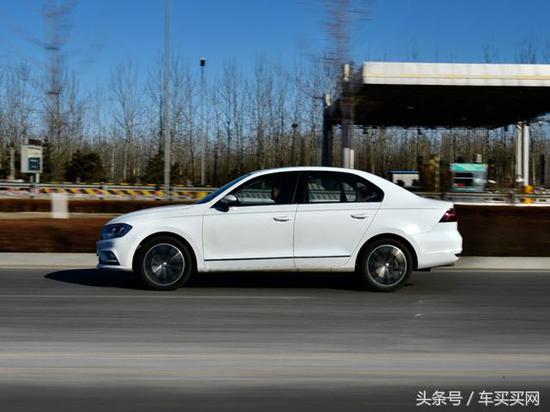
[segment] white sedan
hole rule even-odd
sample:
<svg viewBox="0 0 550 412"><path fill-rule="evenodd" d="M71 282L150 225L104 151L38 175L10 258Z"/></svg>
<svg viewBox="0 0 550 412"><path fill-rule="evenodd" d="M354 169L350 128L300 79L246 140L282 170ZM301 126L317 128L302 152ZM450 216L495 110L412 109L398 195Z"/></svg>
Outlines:
<svg viewBox="0 0 550 412"><path fill-rule="evenodd" d="M295 271L356 271L369 288L379 291L394 291L404 284L412 271L453 264L462 252L462 238L457 229L457 217L452 203L422 198L380 177L359 170L319 167L292 167L253 172L240 177L213 192L195 204L151 208L116 217L106 224L97 243L98 268L134 271L148 287L159 290L171 290L184 285L195 272L244 270Z"/></svg>

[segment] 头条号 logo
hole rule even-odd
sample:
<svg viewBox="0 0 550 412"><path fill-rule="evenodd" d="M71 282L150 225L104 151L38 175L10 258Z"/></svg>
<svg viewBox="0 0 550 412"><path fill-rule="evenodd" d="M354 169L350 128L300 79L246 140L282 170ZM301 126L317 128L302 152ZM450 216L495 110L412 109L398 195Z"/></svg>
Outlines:
<svg viewBox="0 0 550 412"><path fill-rule="evenodd" d="M501 390L489 391L485 390L479 391L469 391L451 390L447 391L441 390L436 390L432 392L425 390L419 390L416 396L416 406L432 407L449 406L457 407L479 405L490 407L503 407L540 406L540 391L525 391L519 390L509 391Z"/></svg>

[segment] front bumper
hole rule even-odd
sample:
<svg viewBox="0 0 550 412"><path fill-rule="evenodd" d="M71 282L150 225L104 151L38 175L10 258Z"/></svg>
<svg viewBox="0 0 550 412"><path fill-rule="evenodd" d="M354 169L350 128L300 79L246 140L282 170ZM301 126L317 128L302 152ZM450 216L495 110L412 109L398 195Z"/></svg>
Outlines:
<svg viewBox="0 0 550 412"><path fill-rule="evenodd" d="M123 237L114 239L98 240L96 243L96 254L98 257L98 261L97 268L102 269L132 271L132 241L130 237L124 236Z"/></svg>
<svg viewBox="0 0 550 412"><path fill-rule="evenodd" d="M120 266L120 264L116 256L113 251L102 249L96 251L96 253L99 259L99 264L102 265L107 265Z"/></svg>

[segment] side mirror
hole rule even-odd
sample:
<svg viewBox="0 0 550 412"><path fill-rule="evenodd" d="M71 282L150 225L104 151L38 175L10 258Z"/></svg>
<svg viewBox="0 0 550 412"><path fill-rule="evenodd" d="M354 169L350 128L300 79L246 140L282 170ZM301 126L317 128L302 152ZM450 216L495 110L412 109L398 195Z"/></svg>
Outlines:
<svg viewBox="0 0 550 412"><path fill-rule="evenodd" d="M236 196L232 194L228 194L218 201L216 208L223 211L228 211L230 207L235 205L238 204L238 200Z"/></svg>

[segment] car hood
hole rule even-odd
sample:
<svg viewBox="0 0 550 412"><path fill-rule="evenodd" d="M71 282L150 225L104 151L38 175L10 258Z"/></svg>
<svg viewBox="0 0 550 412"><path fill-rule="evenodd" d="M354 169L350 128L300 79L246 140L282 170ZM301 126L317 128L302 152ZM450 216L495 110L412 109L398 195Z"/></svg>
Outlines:
<svg viewBox="0 0 550 412"><path fill-rule="evenodd" d="M159 218L188 215L193 214L193 212L197 210L197 205L173 205L169 206L165 206L149 208L125 214L114 218L108 222L108 224L119 223L130 223L137 220L141 220L145 218Z"/></svg>

